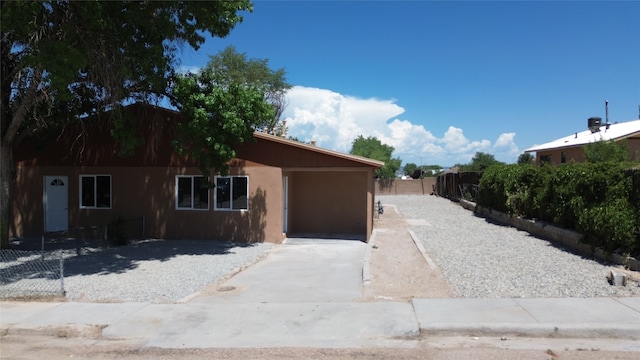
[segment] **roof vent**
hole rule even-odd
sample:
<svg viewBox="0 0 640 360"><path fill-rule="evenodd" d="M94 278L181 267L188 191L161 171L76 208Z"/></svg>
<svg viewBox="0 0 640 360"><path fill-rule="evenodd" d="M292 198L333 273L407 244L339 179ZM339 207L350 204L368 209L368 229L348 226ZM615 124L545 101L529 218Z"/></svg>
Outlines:
<svg viewBox="0 0 640 360"><path fill-rule="evenodd" d="M594 133L599 131L601 124L601 120L603 120L599 117L590 117L588 120L588 127L591 132Z"/></svg>

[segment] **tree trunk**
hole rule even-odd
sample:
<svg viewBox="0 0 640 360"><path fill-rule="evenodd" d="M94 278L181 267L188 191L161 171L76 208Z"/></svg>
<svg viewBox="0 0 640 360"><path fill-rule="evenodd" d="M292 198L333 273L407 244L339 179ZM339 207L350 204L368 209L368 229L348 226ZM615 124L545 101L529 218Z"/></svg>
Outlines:
<svg viewBox="0 0 640 360"><path fill-rule="evenodd" d="M7 144L3 142L0 146L0 158L1 162L0 171L0 248L9 248L9 240L8 236L9 228L13 220L11 214L13 196L13 187L16 175L13 154L13 149L11 144Z"/></svg>

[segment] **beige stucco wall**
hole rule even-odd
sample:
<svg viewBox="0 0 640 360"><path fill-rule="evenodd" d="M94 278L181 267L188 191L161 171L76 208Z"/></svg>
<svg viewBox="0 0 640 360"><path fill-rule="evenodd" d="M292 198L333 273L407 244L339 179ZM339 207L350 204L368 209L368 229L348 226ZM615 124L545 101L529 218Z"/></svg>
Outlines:
<svg viewBox="0 0 640 360"><path fill-rule="evenodd" d="M18 182L21 186L15 191L16 199L14 203L14 223L10 230L11 236L40 236L44 228L44 212L43 187L44 175L59 175L68 176L69 207L69 228L106 225L119 214L127 218L144 216L146 224L145 232L148 237L171 239L214 239L234 241L257 241L278 242L282 241L282 186L280 169L262 166L258 167L232 168L230 175L248 175L250 198L248 211L214 211L213 190L209 193L210 205L208 210L176 210L175 205L175 175L200 175L199 169L193 168L168 168L148 167L141 171L137 168L123 167L44 167L24 166L17 168ZM111 175L112 187L112 209L79 209L79 178L80 174Z"/></svg>
<svg viewBox="0 0 640 360"><path fill-rule="evenodd" d="M280 242L284 239L283 228L283 175L289 176L289 234L304 233L327 234L351 234L369 238L372 232L374 195L373 169L360 169L319 171L307 170L283 171L279 168L267 166L252 166L232 167L229 175L247 175L249 179L250 198L248 211L214 211L213 189L209 194L210 204L209 210L179 210L175 208L175 175L200 175L198 168L150 167L143 168L121 167L53 167L19 166L17 183L22 184L15 193L13 226L9 229L12 237L40 237L44 229L44 175L68 176L69 208L69 228L107 225L119 214L126 218L145 217L145 233L147 237L169 239L212 239L232 241L271 242ZM111 175L112 189L112 209L79 209L79 175Z"/></svg>
<svg viewBox="0 0 640 360"><path fill-rule="evenodd" d="M584 152L582 147L571 147L562 149L536 152L536 161L539 165L543 156L551 155L550 164L558 164L562 163L562 152L565 152L566 156L566 163L575 162L585 162ZM640 139L636 138L630 138L626 140L627 142L627 148L631 159L640 160Z"/></svg>
<svg viewBox="0 0 640 360"><path fill-rule="evenodd" d="M541 159L545 156L550 156L550 164L562 164L562 152L565 152L566 156L566 163L575 162L584 162L584 153L581 147L575 147L573 148L568 148L560 150L543 151L536 153L536 160L537 164L541 164Z"/></svg>
<svg viewBox="0 0 640 360"><path fill-rule="evenodd" d="M285 171L284 173L289 179L289 234L348 234L369 235L371 230L368 224L372 222L372 216L368 208L373 202L373 196L372 191L368 191L369 177L372 172L365 169L358 171Z"/></svg>

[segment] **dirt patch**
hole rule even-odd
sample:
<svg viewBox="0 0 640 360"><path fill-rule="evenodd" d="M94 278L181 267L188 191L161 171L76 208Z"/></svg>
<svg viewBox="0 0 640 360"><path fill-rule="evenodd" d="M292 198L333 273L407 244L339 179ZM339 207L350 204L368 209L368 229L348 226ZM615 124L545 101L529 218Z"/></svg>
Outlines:
<svg viewBox="0 0 640 360"><path fill-rule="evenodd" d="M409 301L413 298L435 298L452 297L452 291L435 264L429 264L414 242L409 231L409 224L402 217L393 206L387 206L383 215L376 219L374 225L374 235L369 244L371 251L369 266L370 282L364 286L362 301ZM425 249L428 257L428 249Z"/></svg>

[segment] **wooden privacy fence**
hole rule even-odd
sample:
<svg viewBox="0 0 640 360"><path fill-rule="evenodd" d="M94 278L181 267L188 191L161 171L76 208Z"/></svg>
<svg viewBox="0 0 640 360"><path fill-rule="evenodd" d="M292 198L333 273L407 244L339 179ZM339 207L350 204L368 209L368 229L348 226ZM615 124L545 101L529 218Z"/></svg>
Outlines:
<svg viewBox="0 0 640 360"><path fill-rule="evenodd" d="M479 190L479 182L483 172L462 172L458 173L454 172L450 172L438 176L436 179L435 188L436 195L452 199L471 198L468 200L475 200Z"/></svg>

